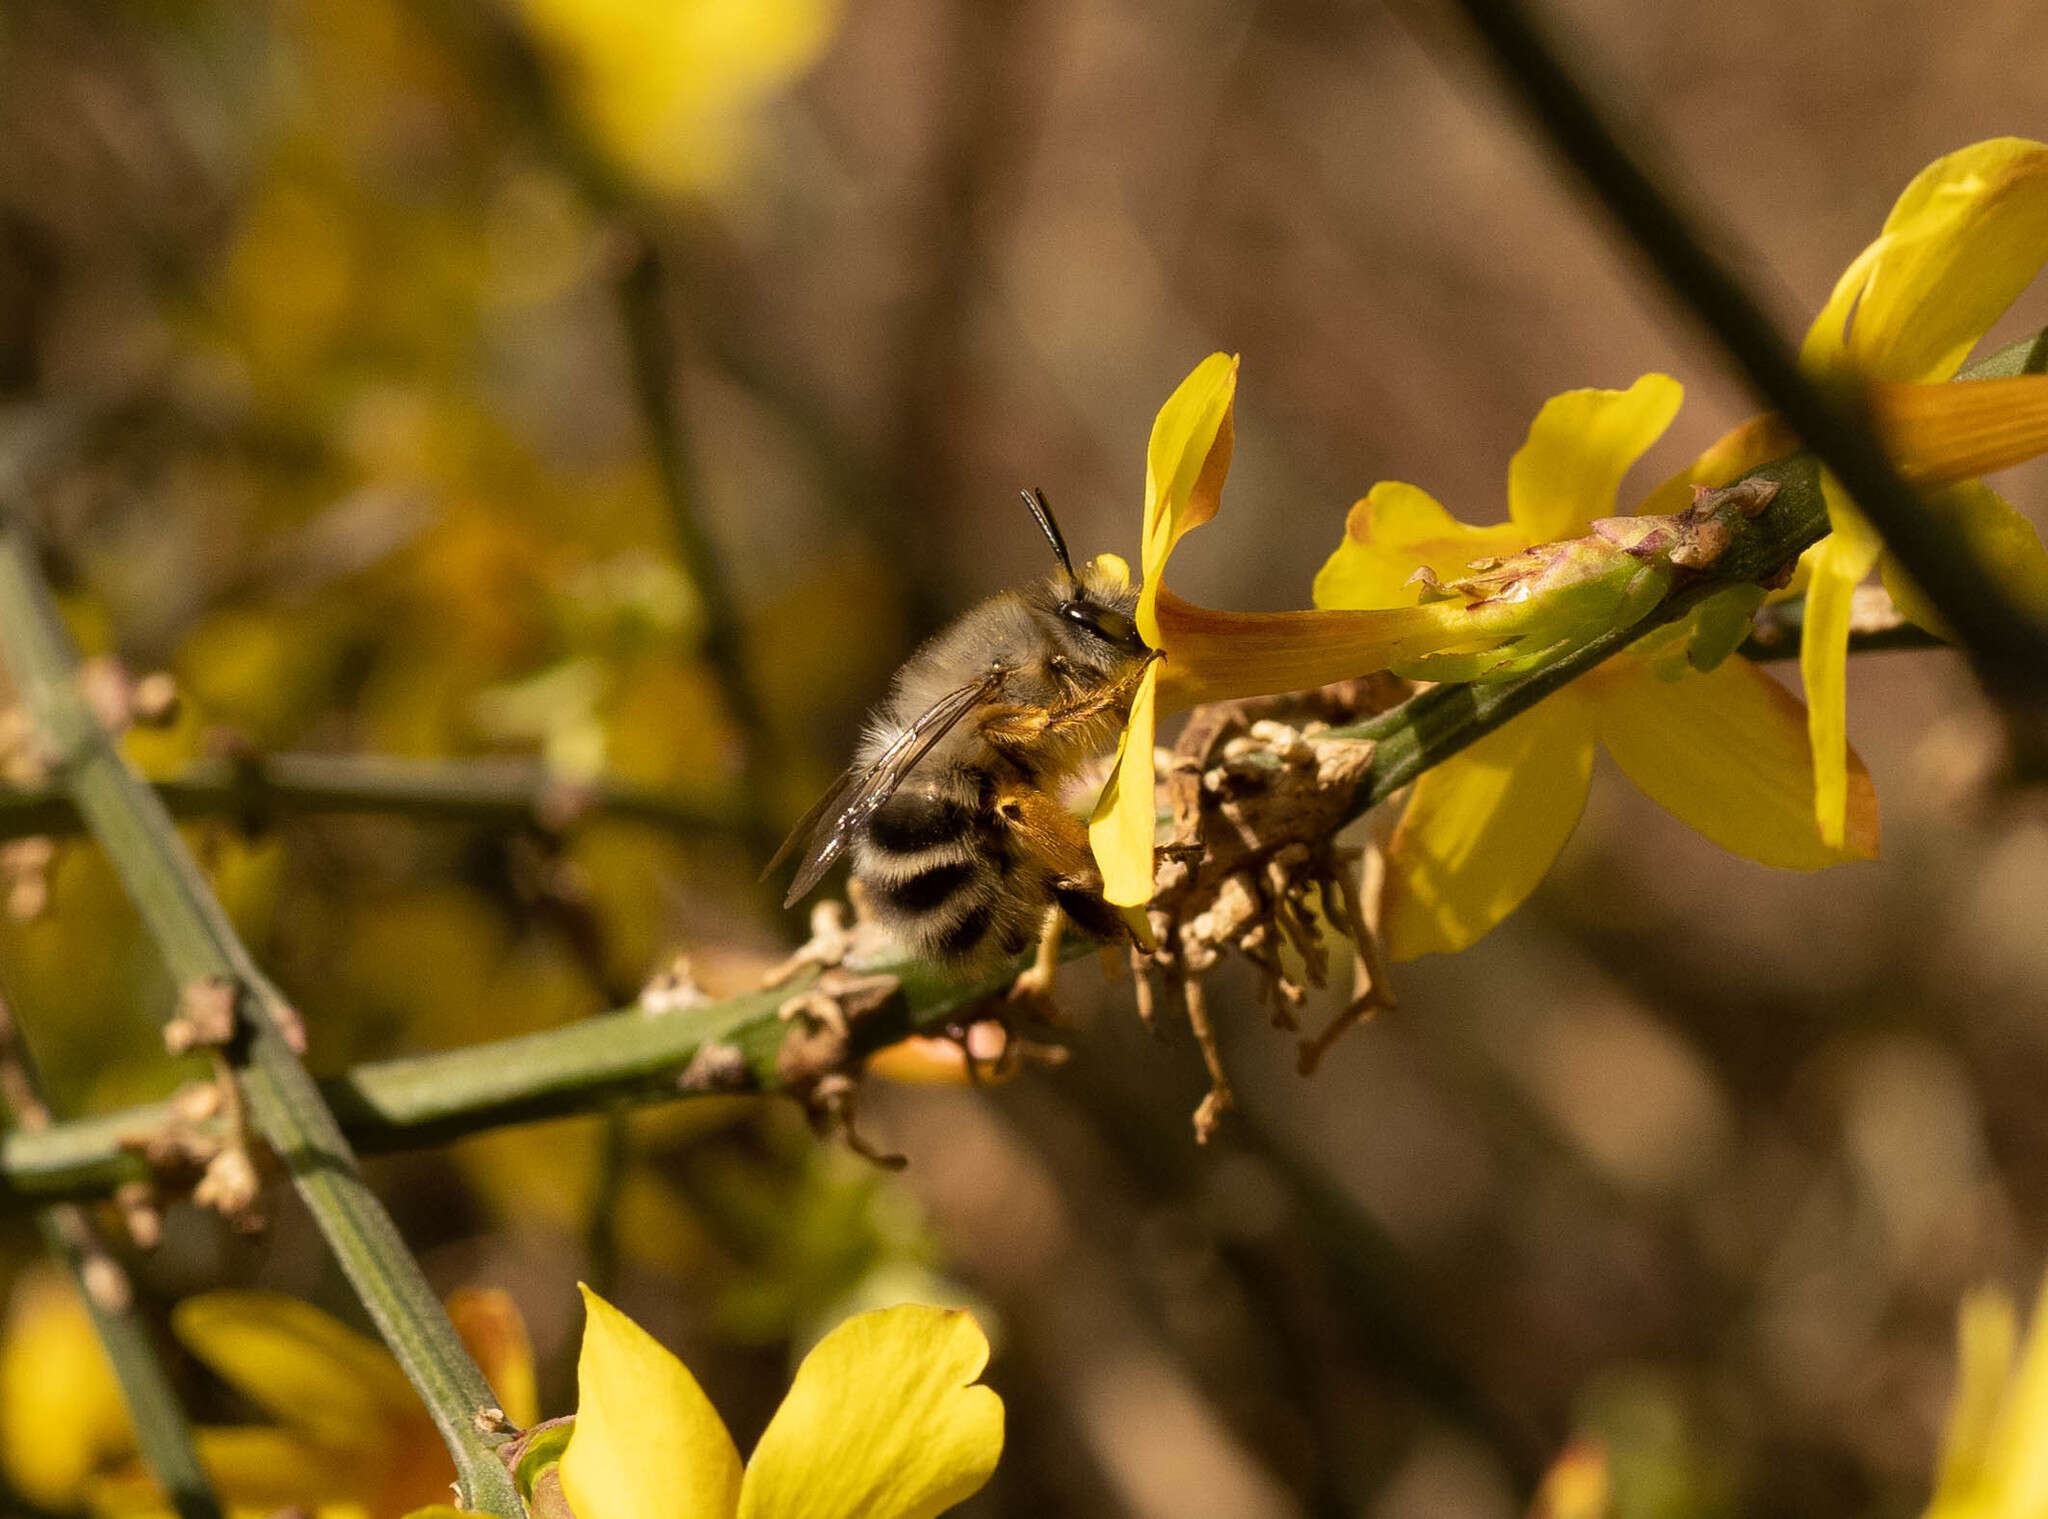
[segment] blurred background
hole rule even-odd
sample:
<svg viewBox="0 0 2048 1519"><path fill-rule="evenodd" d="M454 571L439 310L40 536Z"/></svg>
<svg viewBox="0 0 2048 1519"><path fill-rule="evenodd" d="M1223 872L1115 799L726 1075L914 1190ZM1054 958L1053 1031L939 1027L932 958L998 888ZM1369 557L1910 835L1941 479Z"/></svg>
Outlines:
<svg viewBox="0 0 2048 1519"><path fill-rule="evenodd" d="M191 833L252 947L307 1016L315 1069L527 1031L619 1005L678 951L713 990L740 986L803 935L755 877L771 843L845 760L861 715L917 640L980 597L1047 568L1016 488L1043 486L1077 551L1133 554L1152 412L1205 352L1242 352L1237 458L1222 516L1175 555L1175 589L1220 607L1299 607L1353 500L1382 478L1418 482L1470 521L1502 516L1507 459L1546 396L1663 369L1687 383L1689 404L1631 486L1645 490L1754 408L1559 178L1443 18L1307 0L1167 5L1106 0L279 0L9 0L0 11L0 408L10 449L30 461L54 569L88 650L178 677L178 718L129 742L153 772L270 753L536 757L566 781L611 777L666 797L674 826L594 820L561 835L422 818L221 817ZM1244 1112L1203 1149L1190 1138L1201 1068L1186 1037L1152 1040L1090 964L1066 971L1074 1060L994 1090L868 1084L869 1137L912 1161L892 1176L814 1138L791 1105L713 1102L501 1133L372 1168L438 1287L505 1287L532 1327L545 1413L571 1410L579 1276L596 1281L689 1362L748 1447L805 1345L851 1308L905 1298L972 1303L995 1338L1009 1449L971 1515L1510 1516L1570 1435L1605 1441L1630 1514L1908 1515L1925 1503L1963 1289L1990 1280L2029 1293L2048 1235L2046 819L1971 800L1977 704L1953 655L1869 656L1852 671L1851 729L1884 802L1884 861L1805 879L1724 857L1606 773L1572 847L1531 904L1476 949L1399 972L1400 1008L1353 1034L1308 1082L1239 979L1212 995ZM1797 332L1921 166L1976 138L2048 129L2047 12L1984 0L1655 7L1585 0L1550 7L1580 67L1649 113L1681 177L1751 251L1779 315ZM64 1114L156 1096L195 1073L160 1053L168 983L94 850L10 844L0 973ZM152 1310L223 1283L289 1291L361 1326L306 1219L274 1188L271 1232L251 1241L184 1207L136 1272ZM0 1379L0 1446L18 1512L76 1509L89 1488L38 1463L34 1380L36 1235L4 1222L17 1377ZM179 1363L192 1405L211 1423L251 1414L198 1363ZM2038 472L2004 482L2025 510L2048 498ZM2001 332L2048 323L2035 298ZM114 1433L80 1467L125 1459Z"/></svg>

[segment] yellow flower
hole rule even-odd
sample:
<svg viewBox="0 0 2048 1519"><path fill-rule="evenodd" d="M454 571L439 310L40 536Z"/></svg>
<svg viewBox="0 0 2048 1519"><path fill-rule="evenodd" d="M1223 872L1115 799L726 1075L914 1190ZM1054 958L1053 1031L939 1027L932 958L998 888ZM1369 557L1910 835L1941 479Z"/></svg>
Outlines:
<svg viewBox="0 0 2048 1519"><path fill-rule="evenodd" d="M602 150L628 172L658 190L672 192L715 191L728 181L747 155L749 115L759 103L814 63L832 36L839 10L835 0L749 0L741 5L718 0L520 0L520 10L571 73L571 94Z"/></svg>
<svg viewBox="0 0 2048 1519"><path fill-rule="evenodd" d="M682 1363L619 1311L585 1287L587 1318L578 1370L580 1407L559 1471L561 1491L579 1519L930 1519L977 1492L994 1469L1003 1441L1003 1407L995 1392L975 1382L986 1363L989 1345L972 1318L963 1312L909 1305L856 1315L826 1335L802 1362L790 1391L745 1466L716 1411Z"/></svg>
<svg viewBox="0 0 2048 1519"><path fill-rule="evenodd" d="M273 1293L224 1290L188 1298L172 1311L175 1335L227 1383L276 1422L262 1425L200 1428L194 1432L201 1459L234 1519L298 1506L324 1519L379 1519L447 1500L454 1466L426 1410L389 1352L305 1302ZM470 1289L450 1298L449 1313L513 1422L524 1424L537 1417L532 1358L523 1323L506 1294ZM95 1513L105 1516L155 1516L169 1512L155 1482L133 1463L125 1471L82 1485Z"/></svg>
<svg viewBox="0 0 2048 1519"><path fill-rule="evenodd" d="M1879 236L1848 267L1806 337L1801 360L1816 378L1840 386L1865 385L1876 422L1903 474L1924 489L1924 501L1964 536L2022 604L2048 610L2048 557L2030 523L1974 477L2013 464L2048 448L2048 376L1949 384L1969 352L2048 260L2048 146L2012 137L1976 143L1938 160L1916 177L1896 203ZM1801 656L1816 774L1816 806L1822 837L1838 845L1845 839L1848 780L1845 727L1848 628L1851 590L1881 561L1886 584L1905 613L1933 631L1944 631L1924 599L1882 551L1878 537L1831 478L1824 480L1833 532L1810 552ZM1775 417L1760 417L1731 432L1666 490L1679 496L1691 482L1717 484L1796 449L1798 443ZM1669 510L1663 490L1645 508Z"/></svg>
<svg viewBox="0 0 2048 1519"><path fill-rule="evenodd" d="M84 1306L70 1282L52 1267L38 1266L27 1270L16 1282L9 1300L4 1342L0 1342L0 1462L13 1489L36 1506L49 1510L74 1507L93 1475L133 1452L132 1434L120 1391Z"/></svg>
<svg viewBox="0 0 2048 1519"><path fill-rule="evenodd" d="M1480 938L1523 901L1549 868L1575 826L1587 796L1596 747L1602 746L1646 794L1715 843L1763 864L1806 870L1875 853L1877 828L1875 796L1859 764L1853 771L1849 838L1838 848L1823 845L1813 819L1812 777L1800 704L1771 678L1738 657L1697 673L1686 659L1686 625L1659 630L1420 777L1390 846L1382 931L1396 960L1461 949ZM1418 564L1447 579L1472 561L1586 533L1590 520L1610 515L1622 477L1674 418L1683 396L1677 381L1652 373L1624 391L1586 389L1559 395L1545 404L1508 469L1509 521L1479 528L1460 523L1428 494L1409 484L1382 483L1352 509L1345 539L1316 578L1315 599L1321 607L1384 607L1421 594L1410 578Z"/></svg>
<svg viewBox="0 0 2048 1519"><path fill-rule="evenodd" d="M1387 668L1396 661L1440 651L1477 651L1509 642L1524 630L1517 608L1476 608L1454 601L1384 610L1304 610L1256 613L1218 611L1182 601L1162 584L1165 565L1179 538L1216 515L1234 444L1234 404L1238 359L1218 352L1203 360L1160 409L1149 441L1141 545L1141 590L1135 621L1144 640L1161 655L1142 676L1112 771L1091 818L1090 837L1109 901L1125 908L1139 908L1151 896L1155 818L1152 747L1158 717L1202 703L1305 689Z"/></svg>
<svg viewBox="0 0 2048 1519"><path fill-rule="evenodd" d="M2048 1510L2048 1285L2044 1285L2024 1347L2019 1345L2016 1307L2003 1291L1984 1290L1967 1297L1959 1317L1957 1381L1927 1519L2037 1519Z"/></svg>

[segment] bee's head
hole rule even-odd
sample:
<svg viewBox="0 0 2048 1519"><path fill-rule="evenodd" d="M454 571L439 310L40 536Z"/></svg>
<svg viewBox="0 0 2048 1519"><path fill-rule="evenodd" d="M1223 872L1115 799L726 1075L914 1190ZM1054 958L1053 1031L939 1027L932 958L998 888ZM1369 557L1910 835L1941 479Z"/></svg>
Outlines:
<svg viewBox="0 0 2048 1519"><path fill-rule="evenodd" d="M1121 658L1146 658L1151 652L1138 631L1133 617L1138 601L1137 588L1096 561L1076 571L1063 538L1042 490L1027 490L1021 494L1052 547L1061 569L1051 583L1053 610L1061 629L1078 651L1097 656L1091 663L1109 664Z"/></svg>

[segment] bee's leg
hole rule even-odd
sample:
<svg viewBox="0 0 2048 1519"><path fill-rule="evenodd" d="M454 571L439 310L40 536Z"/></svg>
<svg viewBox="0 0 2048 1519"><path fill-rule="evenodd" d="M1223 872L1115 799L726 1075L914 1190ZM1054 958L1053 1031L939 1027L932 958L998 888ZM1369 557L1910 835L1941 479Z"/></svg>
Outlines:
<svg viewBox="0 0 2048 1519"><path fill-rule="evenodd" d="M1094 899L1099 902L1099 884L1090 855L1085 824L1053 798L1037 788L1019 786L997 797L994 812L1016 844L1016 852L1034 866L1054 899L1047 904L1033 964L1018 977L1010 994L1013 1000L1026 1002L1043 1015L1051 1013L1049 995L1059 963L1067 912L1067 897L1087 894L1092 881Z"/></svg>
<svg viewBox="0 0 2048 1519"><path fill-rule="evenodd" d="M1008 994L1010 999L1049 1004L1054 979L1059 966L1066 914L1056 902L1047 907L1032 965L1016 977Z"/></svg>
<svg viewBox="0 0 2048 1519"><path fill-rule="evenodd" d="M1072 730L1086 726L1109 711L1125 707L1146 664L1140 664L1124 680L1052 707L1032 707L1019 704L996 704L980 722L982 738L996 747L1028 749L1049 739L1065 738Z"/></svg>

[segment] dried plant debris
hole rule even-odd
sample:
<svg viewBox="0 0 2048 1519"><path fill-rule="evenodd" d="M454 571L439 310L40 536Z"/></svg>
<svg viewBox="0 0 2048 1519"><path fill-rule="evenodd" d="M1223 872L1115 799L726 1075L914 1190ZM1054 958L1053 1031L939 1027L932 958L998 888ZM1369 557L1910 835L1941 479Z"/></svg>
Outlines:
<svg viewBox="0 0 2048 1519"><path fill-rule="evenodd" d="M757 1085L744 1053L738 1046L719 1040L709 1040L699 1046L686 1067L676 1079L677 1090L685 1095L736 1094L755 1090Z"/></svg>
<svg viewBox="0 0 2048 1519"><path fill-rule="evenodd" d="M968 1020L951 1022L942 1029L939 1037L957 1049L967 1081L975 1086L999 1084L1028 1068L1055 1069L1067 1063L1072 1054L1065 1046L1033 1039L1020 1034L1004 1008Z"/></svg>
<svg viewBox="0 0 2048 1519"><path fill-rule="evenodd" d="M678 954L641 989L637 1004L641 1011L650 1015L661 1015L710 1005L715 1000L697 981L692 963L688 955Z"/></svg>
<svg viewBox="0 0 2048 1519"><path fill-rule="evenodd" d="M860 893L849 884L853 912L849 921L848 904L830 899L819 901L810 913L811 937L791 955L768 970L762 977L762 986L772 988L788 983L812 968L829 970L851 963L880 959L890 946L878 925L863 912Z"/></svg>
<svg viewBox="0 0 2048 1519"><path fill-rule="evenodd" d="M236 983L224 977L206 976L187 982L180 990L177 1012L163 1027L163 1040L168 1053L178 1055L205 1048L217 1049L230 1044L236 1032L238 989Z"/></svg>
<svg viewBox="0 0 2048 1519"><path fill-rule="evenodd" d="M101 725L116 736L132 726L165 727L176 720L180 707L180 696L175 678L167 672L152 672L137 679L119 659L99 657L86 660L78 672L79 689Z"/></svg>
<svg viewBox="0 0 2048 1519"><path fill-rule="evenodd" d="M263 1181L239 1091L232 1074L222 1066L213 1080L185 1085L171 1098L169 1115L151 1130L120 1136L121 1147L140 1156L151 1171L152 1184L131 1193L136 1216L129 1220L137 1245L145 1245L161 1230L146 1215L156 1211L159 1197L187 1191L194 1203L220 1213L238 1232L258 1233L266 1222L256 1206Z"/></svg>
<svg viewBox="0 0 2048 1519"><path fill-rule="evenodd" d="M864 1137L858 1126L858 1074L835 1070L810 1083L805 1096L805 1105L814 1128L821 1137L836 1135L857 1155L884 1169L901 1170L908 1165L907 1156L879 1149Z"/></svg>
<svg viewBox="0 0 2048 1519"><path fill-rule="evenodd" d="M1154 977L1181 1003L1207 1066L1211 1088L1193 1117L1197 1139L1205 1142L1234 1101L1211 1025L1201 977L1233 949L1258 969L1275 1025L1294 1032L1310 990L1327 985L1330 969L1328 931L1350 941L1357 955L1355 994L1325 1029L1301 1041L1300 1068L1310 1074L1342 1031L1392 1001L1361 877L1365 852L1335 844L1369 781L1373 743L1327 735L1331 715L1343 721L1388 708L1407 695L1408 686L1389 677L1373 677L1311 692L1296 708L1314 716L1300 729L1264 716L1272 702L1218 704L1198 710L1174 750L1165 778L1174 831L1163 852L1147 917L1155 947L1132 951L1140 1017L1155 1025Z"/></svg>

